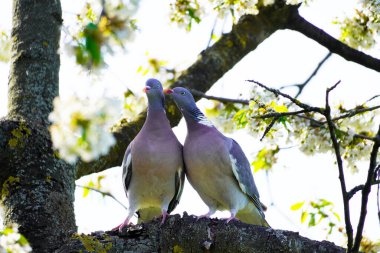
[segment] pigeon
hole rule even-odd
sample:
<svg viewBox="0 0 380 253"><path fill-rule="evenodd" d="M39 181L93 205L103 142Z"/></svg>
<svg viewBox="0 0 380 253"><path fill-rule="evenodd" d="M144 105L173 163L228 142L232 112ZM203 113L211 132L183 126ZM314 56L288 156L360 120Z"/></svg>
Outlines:
<svg viewBox="0 0 380 253"><path fill-rule="evenodd" d="M168 121L164 107L164 95L162 85L157 79L148 79L144 90L148 99L148 103L147 116L144 125L140 131L129 145L126 150L122 164L122 179L124 188L129 202L128 215L124 222L114 229L121 231L123 227L129 225L131 219L136 211L139 215L138 223L144 222L152 219L158 216L162 215L161 225L164 224L165 220L168 215L178 204L183 190L185 177L184 165L182 151L182 146L174 134Z"/></svg>
<svg viewBox="0 0 380 253"><path fill-rule="evenodd" d="M209 212L199 217L209 217L218 210L229 210L230 216L226 221L227 223L233 220L240 220L246 223L270 227L265 218L262 205L259 199L259 193L254 181L249 162L242 149L238 143L234 140L225 136L219 131L215 127L198 108L190 91L182 87L178 87L171 89L166 89L164 93L170 95L182 113L185 119L187 127L187 134L183 149L183 153L186 170L186 175L193 188L197 191L201 198L209 208Z"/></svg>

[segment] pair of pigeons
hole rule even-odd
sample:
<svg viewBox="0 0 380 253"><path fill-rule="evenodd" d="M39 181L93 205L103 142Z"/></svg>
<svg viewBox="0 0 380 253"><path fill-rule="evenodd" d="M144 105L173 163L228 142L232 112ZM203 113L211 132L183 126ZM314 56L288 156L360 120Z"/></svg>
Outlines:
<svg viewBox="0 0 380 253"><path fill-rule="evenodd" d="M226 222L239 218L242 222L264 226L269 226L265 219L257 188L247 159L238 143L220 133L198 108L192 95L187 89L180 87L165 90L165 93L171 96L182 113L186 121L188 133L183 148L172 130L166 115L164 107L164 93L161 83L155 79L148 79L144 90L148 99L147 118L141 130L127 148L122 165L123 171L122 176L124 187L129 203L129 210L128 215L124 222L114 229L120 229L129 224L134 213L138 211L140 216L138 221L147 221L162 214L162 225L168 215L178 204L183 190L185 174L193 187L207 205L209 209L208 213L199 217L210 217L217 210L228 210L231 215Z"/></svg>

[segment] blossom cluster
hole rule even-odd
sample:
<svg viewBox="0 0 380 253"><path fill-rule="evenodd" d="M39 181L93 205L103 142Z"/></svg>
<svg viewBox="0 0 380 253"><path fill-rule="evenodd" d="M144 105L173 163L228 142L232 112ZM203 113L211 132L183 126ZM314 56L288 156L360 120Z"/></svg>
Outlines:
<svg viewBox="0 0 380 253"><path fill-rule="evenodd" d="M232 20L236 21L242 16L248 14L257 15L261 7L269 6L275 4L276 0L243 0L235 1L213 0L177 0L169 6L171 6L170 21L175 22L181 26L186 26L187 30L190 30L193 22L199 23L201 21L202 17L211 12L215 11L218 15L219 18L223 19L226 17L232 16ZM285 4L292 5L298 4L305 1L303 0L287 0Z"/></svg>
<svg viewBox="0 0 380 253"><path fill-rule="evenodd" d="M344 20L335 22L341 25L341 40L347 44L354 48L368 49L373 47L376 43L380 34L380 0L361 0L360 3L361 4L356 10L352 17L346 17Z"/></svg>
<svg viewBox="0 0 380 253"><path fill-rule="evenodd" d="M231 131L231 122L233 122L235 128L244 128L249 130L252 135L258 138L263 138L263 142L266 147L262 150L277 150L277 146L296 146L301 151L307 155L313 155L317 153L329 153L333 154L334 150L332 144L330 132L324 116L315 112L311 112L289 116L280 116L274 121L274 117L262 117L269 114L283 113L300 110L298 106L283 100L267 90L255 87L252 91L249 106L243 105L228 108L220 103L218 109L223 117L228 127ZM376 118L379 121L379 114L376 110L361 113L350 117L344 117L338 120L334 120L336 137L340 146L342 157L346 162L346 166L353 172L357 171L357 163L362 160L368 159L372 148L372 141L357 137L357 133L370 137L375 135ZM254 162L256 171L259 164L273 164L277 161L276 152L265 152L265 157L260 150ZM342 109L340 104L332 108L332 117L335 118L345 113ZM223 121L220 117L217 125L223 125ZM257 161L263 160L263 156L265 159L265 163ZM360 108L366 107L361 105Z"/></svg>
<svg viewBox="0 0 380 253"><path fill-rule="evenodd" d="M110 45L115 44L123 48L124 42L133 39L137 29L136 20L132 17L138 10L138 1L134 0L127 1L119 0L105 1L103 6L97 1L87 1L81 13L77 14L77 19L74 25L68 25L62 28L66 35L66 40L65 47L68 53L75 56L77 63L88 68L104 66L104 54L108 53L112 54L114 49Z"/></svg>
<svg viewBox="0 0 380 253"><path fill-rule="evenodd" d="M50 130L54 149L59 150L59 156L63 159L70 163L75 163L79 158L87 162L95 159L102 155L106 154L110 148L115 144L115 138L109 130L110 126L120 117L120 104L117 100L102 98L104 99L80 99L74 96L64 100L58 97L54 101L54 111L49 115L49 119L52 123Z"/></svg>
<svg viewBox="0 0 380 253"><path fill-rule="evenodd" d="M6 32L2 31L0 31L0 61L4 62L8 62L10 60L11 56L11 41L9 36Z"/></svg>
<svg viewBox="0 0 380 253"><path fill-rule="evenodd" d="M11 227L5 228L4 230L0 231L0 253L23 253L32 252L32 249L29 244L27 240L23 235L18 232L18 228L16 224Z"/></svg>

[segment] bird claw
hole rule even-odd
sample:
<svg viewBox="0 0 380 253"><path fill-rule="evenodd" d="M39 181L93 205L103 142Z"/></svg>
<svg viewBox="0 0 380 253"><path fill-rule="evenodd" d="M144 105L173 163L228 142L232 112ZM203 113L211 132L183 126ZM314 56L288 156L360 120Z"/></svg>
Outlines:
<svg viewBox="0 0 380 253"><path fill-rule="evenodd" d="M131 223L130 222L128 218L126 220L119 225L113 228L111 231L119 231L121 233L123 228L126 226L127 226Z"/></svg>
<svg viewBox="0 0 380 253"><path fill-rule="evenodd" d="M227 225L230 221L234 220L235 221L239 221L239 219L234 216L232 216L226 219L226 223Z"/></svg>

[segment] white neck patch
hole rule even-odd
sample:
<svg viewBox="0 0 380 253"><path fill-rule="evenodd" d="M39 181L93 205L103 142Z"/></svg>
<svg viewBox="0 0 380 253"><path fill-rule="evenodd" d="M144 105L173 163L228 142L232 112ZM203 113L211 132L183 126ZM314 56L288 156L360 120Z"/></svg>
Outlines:
<svg viewBox="0 0 380 253"><path fill-rule="evenodd" d="M206 126L211 127L213 127L214 126L211 121L210 121L202 114L203 115L199 115L197 116L198 122L199 123Z"/></svg>

